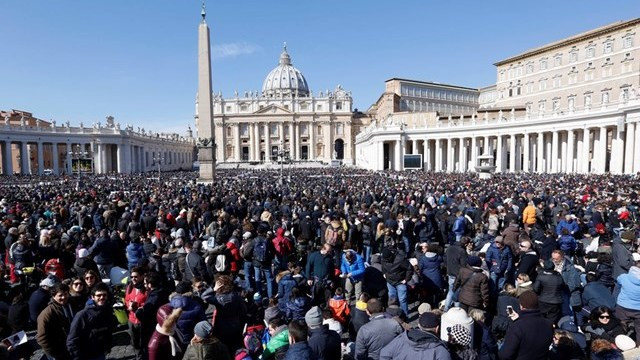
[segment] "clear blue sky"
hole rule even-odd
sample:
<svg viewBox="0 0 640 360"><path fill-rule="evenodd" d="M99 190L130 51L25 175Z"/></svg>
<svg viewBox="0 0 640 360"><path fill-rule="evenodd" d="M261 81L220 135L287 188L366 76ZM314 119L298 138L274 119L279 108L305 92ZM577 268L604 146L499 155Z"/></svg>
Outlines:
<svg viewBox="0 0 640 360"><path fill-rule="evenodd" d="M214 91L230 97L236 88L240 94L250 90L260 90L264 78L277 63L282 44L286 40L294 65L302 71L314 93L340 85L353 93L356 107L365 111L383 91L385 78L399 77L477 87L495 84L494 62L552 41L616 21L640 16L640 1L565 0L513 1L423 1L332 0L316 1L282 0L208 1L207 9L212 38ZM200 18L200 0L126 0L94 1L0 0L0 42L3 51L0 57L0 109L20 109L30 111L39 118L88 124L112 114L123 125L128 123L157 131L183 131L193 120L194 102L197 85L197 28Z"/></svg>

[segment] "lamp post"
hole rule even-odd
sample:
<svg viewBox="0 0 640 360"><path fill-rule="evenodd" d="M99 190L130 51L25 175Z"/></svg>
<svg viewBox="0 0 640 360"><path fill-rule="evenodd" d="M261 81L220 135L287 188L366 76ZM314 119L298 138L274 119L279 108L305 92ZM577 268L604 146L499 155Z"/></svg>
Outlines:
<svg viewBox="0 0 640 360"><path fill-rule="evenodd" d="M164 157L159 154L161 153L158 153L158 155L153 157L153 161L157 164L158 168L158 181L160 181L160 176L161 172L160 165L164 158Z"/></svg>
<svg viewBox="0 0 640 360"><path fill-rule="evenodd" d="M283 170L284 162L290 160L290 151L281 146L280 146L277 151L272 155L276 155L277 158L280 163L280 185L282 186L284 185Z"/></svg>
<svg viewBox="0 0 640 360"><path fill-rule="evenodd" d="M78 176L77 181L78 179L78 185L80 184L82 167L82 159L89 157L89 152L85 150L84 152L79 146L78 146L75 151L71 152L72 157L75 157L77 166ZM73 169L72 167L72 171L73 173Z"/></svg>

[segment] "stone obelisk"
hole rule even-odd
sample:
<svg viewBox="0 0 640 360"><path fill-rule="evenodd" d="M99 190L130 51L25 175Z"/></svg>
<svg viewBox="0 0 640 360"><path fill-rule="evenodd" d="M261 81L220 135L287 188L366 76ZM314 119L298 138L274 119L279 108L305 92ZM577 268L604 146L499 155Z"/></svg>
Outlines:
<svg viewBox="0 0 640 360"><path fill-rule="evenodd" d="M209 28L205 20L206 17L205 4L203 0L201 13L202 19L199 25L198 34L198 109L197 117L198 145L199 177L199 182L206 183L212 183L215 176L215 150L216 146L215 139L215 130L213 116L211 65L210 38Z"/></svg>

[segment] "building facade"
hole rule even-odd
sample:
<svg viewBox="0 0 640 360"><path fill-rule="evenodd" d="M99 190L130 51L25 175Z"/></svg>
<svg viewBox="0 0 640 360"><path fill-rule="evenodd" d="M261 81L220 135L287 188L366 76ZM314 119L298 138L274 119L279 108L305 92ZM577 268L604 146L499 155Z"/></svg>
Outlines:
<svg viewBox="0 0 640 360"><path fill-rule="evenodd" d="M265 77L261 91L250 91L240 95L236 92L233 97L225 98L219 93L213 97L213 105L216 145L216 163L270 163L278 160L277 156L278 152L287 151L291 160L299 162L309 161L327 163L337 159L347 165L353 165L355 154L355 135L365 126L369 124L369 116L356 116L352 111L352 95L339 85L333 91L327 90L313 94L302 72L293 66L285 46L280 56L278 65ZM199 113L199 104L196 104L196 113Z"/></svg>
<svg viewBox="0 0 640 360"><path fill-rule="evenodd" d="M130 125L123 129L114 121L113 117L108 117L104 126L99 122L94 123L92 127L85 127L81 122L79 126L73 127L67 122L58 126L55 121L45 121L35 118L28 112L14 110L0 112L0 116L4 122L0 126L0 162L3 175L24 174L42 174L49 172L54 174L95 173L130 173L151 171L190 170L193 164L195 141L189 133L186 138L175 134L165 134L149 132L139 128L135 129Z"/></svg>
<svg viewBox="0 0 640 360"><path fill-rule="evenodd" d="M414 114L402 113L392 114L385 119L379 118L356 137L356 162L358 166L374 170L391 169L402 170L404 154L422 155L423 168L430 171L475 171L479 156L494 157L497 172L529 172L552 173L562 172L631 174L640 171L640 98L637 93L640 85L640 70L638 38L640 18L609 25L552 43L496 63L497 73L497 84L480 90L478 112L471 114L441 116L425 113Z"/></svg>

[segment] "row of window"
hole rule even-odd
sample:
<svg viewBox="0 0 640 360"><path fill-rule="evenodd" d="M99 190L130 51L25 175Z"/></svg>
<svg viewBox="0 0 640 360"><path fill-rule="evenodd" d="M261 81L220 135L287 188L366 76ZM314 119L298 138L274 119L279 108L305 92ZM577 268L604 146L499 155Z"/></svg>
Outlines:
<svg viewBox="0 0 640 360"><path fill-rule="evenodd" d="M419 112L433 112L464 113L476 112L476 107L450 104L442 103L435 103L422 101L408 100L402 100L400 111Z"/></svg>
<svg viewBox="0 0 640 360"><path fill-rule="evenodd" d="M562 65L564 56L561 52L554 55L550 58L546 56L536 61L529 61L525 64L512 65L509 69L500 71L499 80L504 81L508 79L513 79L528 74L536 72L535 65L537 61L538 71L543 71L548 69L550 65L557 67ZM591 42L584 48L584 59L594 58L597 53L598 44ZM577 46L573 46L568 53L568 60L570 64L578 61L580 57L580 50ZM608 39L602 43L602 54L611 54L614 50L614 39ZM622 48L627 49L633 47L633 33L627 33L622 38Z"/></svg>
<svg viewBox="0 0 640 360"><path fill-rule="evenodd" d="M600 93L600 105L607 105L610 101L610 89L603 89ZM576 95L567 96L566 110L572 111L576 109ZM594 94L590 92L583 94L583 107L586 108L591 107ZM552 105L551 110L555 113L562 111L561 102L561 98L554 98L551 103ZM624 86L620 88L620 95L623 101L628 100L630 95L630 86ZM543 114L546 110L547 100L540 100L538 103L538 112ZM527 103L526 108L529 113L532 109L532 103Z"/></svg>
<svg viewBox="0 0 640 360"><path fill-rule="evenodd" d="M406 96L427 98L434 99L454 101L460 102L473 103L477 103L477 96L465 93L453 91L445 90L437 90L428 88L412 86L408 85L401 85L401 95Z"/></svg>
<svg viewBox="0 0 640 360"><path fill-rule="evenodd" d="M529 81L524 84L524 91L520 80L514 84L510 82L510 87L506 89L506 96L511 97L515 96L532 94L538 91L546 91L549 78L542 78L537 81L537 87L534 81ZM568 85L572 85L577 84L579 80L590 81L594 81L596 70L590 62L588 66L581 76L574 66L566 77ZM602 79L614 76L614 67L613 63L605 63L606 65L602 66L600 72L600 78ZM551 84L552 88L559 88L565 85L563 78L566 78L562 75L558 74L551 79ZM634 70L632 61L624 61L620 67L620 74L625 74L630 73ZM500 91L501 98L505 98L505 90Z"/></svg>
<svg viewBox="0 0 640 360"><path fill-rule="evenodd" d="M246 112L250 110L250 106L246 104L239 105L239 112ZM303 103L299 105L300 111L306 111L310 109L310 104ZM339 101L335 103L335 110L343 110L343 102ZM225 112L230 113L233 109L232 105L225 105ZM323 104L316 104L316 111L323 111ZM282 107L287 110L290 108L289 104L283 104ZM259 105L259 109L263 109L266 105Z"/></svg>
<svg viewBox="0 0 640 360"><path fill-rule="evenodd" d="M278 138L281 136L279 130L279 124L269 124L269 134L271 138ZM244 123L240 125L240 137L250 137L250 131L249 124ZM299 127L300 137L309 137L309 128L308 124L300 124ZM344 135L344 124L336 123L334 127L335 131L335 135ZM323 134L323 125L317 125L316 128L315 135L322 136ZM289 125L283 125L283 132L285 135L285 137L290 135L290 129ZM231 126L227 126L227 137L233 137L233 129ZM264 131L261 131L261 135L264 135Z"/></svg>

